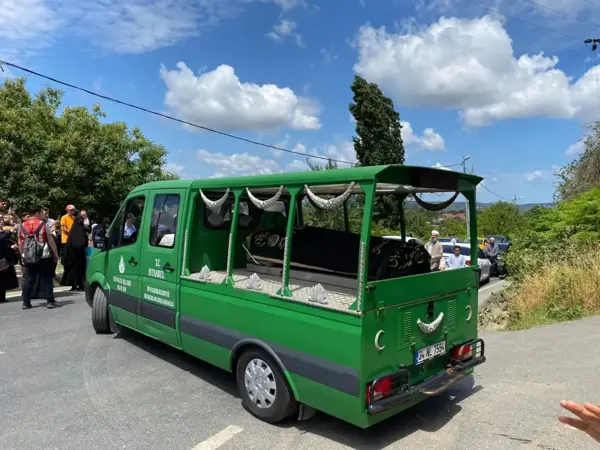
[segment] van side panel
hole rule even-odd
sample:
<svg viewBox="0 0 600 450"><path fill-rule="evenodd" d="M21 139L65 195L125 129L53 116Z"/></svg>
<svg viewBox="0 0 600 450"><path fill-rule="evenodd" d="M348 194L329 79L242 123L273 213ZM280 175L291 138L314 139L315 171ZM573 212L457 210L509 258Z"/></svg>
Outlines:
<svg viewBox="0 0 600 450"><path fill-rule="evenodd" d="M282 362L300 402L358 425L364 420L364 404L360 400L360 346L361 338L360 317L321 309L315 310L310 306L269 297L264 294L238 290L230 286L202 283L181 279L180 320L181 340L184 351L215 365L228 370L233 349L237 343L250 339L258 340L266 344Z"/></svg>

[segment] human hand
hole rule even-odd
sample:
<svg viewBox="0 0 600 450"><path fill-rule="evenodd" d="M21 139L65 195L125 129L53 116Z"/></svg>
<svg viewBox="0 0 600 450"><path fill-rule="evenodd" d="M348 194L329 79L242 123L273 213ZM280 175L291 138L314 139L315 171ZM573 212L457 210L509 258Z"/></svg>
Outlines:
<svg viewBox="0 0 600 450"><path fill-rule="evenodd" d="M591 437L600 443L600 407L587 403L581 405L575 402L562 400L560 404L563 408L569 411L579 418L566 417L562 416L558 418L560 422L571 426L586 433Z"/></svg>

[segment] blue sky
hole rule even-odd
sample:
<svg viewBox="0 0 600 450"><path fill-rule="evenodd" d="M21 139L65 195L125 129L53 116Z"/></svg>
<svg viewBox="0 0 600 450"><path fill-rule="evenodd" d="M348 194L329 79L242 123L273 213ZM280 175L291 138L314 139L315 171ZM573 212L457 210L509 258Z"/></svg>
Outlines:
<svg viewBox="0 0 600 450"><path fill-rule="evenodd" d="M355 130L347 108L351 100L350 84L355 73L377 83L394 101L401 118L408 164L431 166L457 164L467 154L477 174L485 177L485 186L502 198L523 197L519 203L551 201L556 168L566 165L581 149L580 140L587 124L600 116L600 93L591 52L582 39L600 36L598 29L585 23L600 15L600 8L582 0L535 0L541 5L579 18L573 19L521 0L480 0L476 3L556 31L551 32L488 11L467 0L184 0L0 0L0 57L77 85L199 124L311 155L325 156L351 162L356 158L350 143ZM169 149L169 168L186 178L304 170L306 157L284 154L212 134L189 130L175 123L66 89L65 104L102 105L109 119L140 127L146 136ZM28 86L36 91L47 83L30 76ZM480 188L479 201L494 201L499 198ZM21 75L15 69L3 76Z"/></svg>

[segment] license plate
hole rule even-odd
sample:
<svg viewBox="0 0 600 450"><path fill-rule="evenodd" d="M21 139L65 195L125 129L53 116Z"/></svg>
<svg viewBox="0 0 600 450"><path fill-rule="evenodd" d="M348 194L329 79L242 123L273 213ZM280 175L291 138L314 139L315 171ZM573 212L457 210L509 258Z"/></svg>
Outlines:
<svg viewBox="0 0 600 450"><path fill-rule="evenodd" d="M426 361L434 358L438 356L446 353L445 341L441 341L432 345L419 350L415 354L415 364L418 365Z"/></svg>

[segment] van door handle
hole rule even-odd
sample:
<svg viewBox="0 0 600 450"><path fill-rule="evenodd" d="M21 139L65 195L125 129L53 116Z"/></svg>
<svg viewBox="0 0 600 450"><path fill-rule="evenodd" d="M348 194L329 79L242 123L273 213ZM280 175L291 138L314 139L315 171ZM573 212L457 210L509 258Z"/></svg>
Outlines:
<svg viewBox="0 0 600 450"><path fill-rule="evenodd" d="M170 273L174 272L175 268L169 265L171 264L167 263L163 268L164 270Z"/></svg>
<svg viewBox="0 0 600 450"><path fill-rule="evenodd" d="M139 263L138 262L134 257L131 257L128 262L130 265L135 266Z"/></svg>

